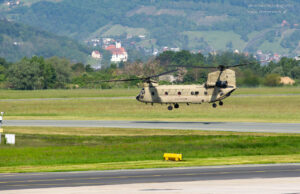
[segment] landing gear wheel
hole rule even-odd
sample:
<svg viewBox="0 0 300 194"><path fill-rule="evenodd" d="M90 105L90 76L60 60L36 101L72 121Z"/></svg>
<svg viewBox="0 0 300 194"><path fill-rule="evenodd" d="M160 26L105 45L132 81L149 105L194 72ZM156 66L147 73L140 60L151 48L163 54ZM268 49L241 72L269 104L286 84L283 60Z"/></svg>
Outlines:
<svg viewBox="0 0 300 194"><path fill-rule="evenodd" d="M223 102L221 101L219 101L219 105L222 106L223 106Z"/></svg>
<svg viewBox="0 0 300 194"><path fill-rule="evenodd" d="M214 102L212 105L213 108L216 108L217 106L216 102L215 104Z"/></svg>
<svg viewBox="0 0 300 194"><path fill-rule="evenodd" d="M179 108L179 104L175 103L177 104L174 104L174 108L177 108L175 109Z"/></svg>
<svg viewBox="0 0 300 194"><path fill-rule="evenodd" d="M168 107L169 112L170 111L173 110L173 106L171 105L169 106Z"/></svg>

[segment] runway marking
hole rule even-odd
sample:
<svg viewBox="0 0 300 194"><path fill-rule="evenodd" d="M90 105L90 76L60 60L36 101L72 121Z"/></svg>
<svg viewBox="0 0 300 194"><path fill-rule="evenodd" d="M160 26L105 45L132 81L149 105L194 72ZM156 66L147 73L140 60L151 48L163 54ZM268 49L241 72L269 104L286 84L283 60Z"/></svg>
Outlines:
<svg viewBox="0 0 300 194"><path fill-rule="evenodd" d="M174 174L158 175L159 174L152 175L148 175L128 176L120 176L102 177L98 177L80 178L76 178L56 179L34 180L14 181L12 181L0 182L2 184L10 184L8 185L2 185L5 186L16 186L21 185L21 186L42 185L61 185L59 184L65 185L65 183L57 183L45 184L39 183L37 182L56 181L60 181L85 180L90 180L111 179L118 179L137 178L141 178L162 177L170 177L179 176L184 177L189 176L204 175L208 175L229 174L233 174L254 173L258 173L279 172L289 172L300 171L300 169L294 169L290 170L278 170L252 171L248 171L228 172L214 172L194 173L184 173L182 174L178 173ZM33 183L31 184L14 184L16 183ZM88 183L72 183L75 184L90 184ZM100 184L98 183L89 183L92 184Z"/></svg>

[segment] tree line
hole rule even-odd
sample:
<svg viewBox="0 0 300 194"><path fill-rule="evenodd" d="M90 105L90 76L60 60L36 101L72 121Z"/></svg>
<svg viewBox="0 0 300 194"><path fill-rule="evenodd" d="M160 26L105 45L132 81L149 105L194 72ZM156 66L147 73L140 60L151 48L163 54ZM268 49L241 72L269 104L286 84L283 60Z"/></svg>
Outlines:
<svg viewBox="0 0 300 194"><path fill-rule="evenodd" d="M99 70L95 70L89 65L85 65L82 63L73 63L68 59L56 57L47 58L39 57L26 58L14 63L10 63L0 57L0 87L8 89L28 90L47 89L70 88L102 88L125 87L137 87L140 81L124 82L103 82L107 80L144 77L157 74L172 69L178 66L209 66L216 67L219 65L249 64L245 66L234 68L237 76L237 85L246 87L269 86L280 86L279 80L281 76L287 76L297 81L296 84L300 83L300 61L290 58L283 58L278 62L271 62L263 66L252 56L247 56L230 52L225 52L215 55L204 55L200 53L193 53L184 50L179 52L166 51L155 58L149 59L146 63L138 60L132 62L116 64L111 64L110 67ZM205 69L189 68L185 68L173 75L178 78L178 84L200 84L206 81L209 70ZM171 84L164 81L161 82L164 84Z"/></svg>

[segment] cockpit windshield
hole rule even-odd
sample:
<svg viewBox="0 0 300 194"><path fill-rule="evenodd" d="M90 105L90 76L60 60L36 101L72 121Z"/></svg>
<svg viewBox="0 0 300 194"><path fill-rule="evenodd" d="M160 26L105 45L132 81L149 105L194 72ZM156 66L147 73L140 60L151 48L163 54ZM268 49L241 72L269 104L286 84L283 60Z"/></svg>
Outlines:
<svg viewBox="0 0 300 194"><path fill-rule="evenodd" d="M144 95L145 93L145 89L143 87L140 93L140 95Z"/></svg>

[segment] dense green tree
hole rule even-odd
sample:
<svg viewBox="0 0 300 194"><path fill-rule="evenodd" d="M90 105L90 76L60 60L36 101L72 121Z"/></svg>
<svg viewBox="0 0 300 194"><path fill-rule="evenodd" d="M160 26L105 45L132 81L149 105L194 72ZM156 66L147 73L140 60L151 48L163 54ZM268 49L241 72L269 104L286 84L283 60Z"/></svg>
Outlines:
<svg viewBox="0 0 300 194"><path fill-rule="evenodd" d="M243 75L242 82L241 84L245 86L247 86L254 87L259 85L260 83L259 77L255 74L249 69L247 69L244 73Z"/></svg>
<svg viewBox="0 0 300 194"><path fill-rule="evenodd" d="M44 83L43 85L44 80L42 76L42 73L40 68L40 64L36 61L35 60L31 61L30 59L25 58L20 61L16 63L9 67L7 75L9 77L7 78L9 85L9 87L14 89L29 90L39 89L43 89Z"/></svg>
<svg viewBox="0 0 300 194"><path fill-rule="evenodd" d="M72 65L70 61L68 59L55 57L51 57L51 58L45 60L45 63L50 64L55 69L56 75L56 83L55 81L56 88L64 88L68 82L69 83L71 81L72 71L71 67Z"/></svg>
<svg viewBox="0 0 300 194"><path fill-rule="evenodd" d="M175 57L175 52L171 51L168 51L161 53L156 59L159 61L162 66L166 66L170 65L173 61L174 55Z"/></svg>
<svg viewBox="0 0 300 194"><path fill-rule="evenodd" d="M285 74L283 70L282 66L279 66L275 68L271 71L271 73L281 75L279 76L284 76Z"/></svg>
<svg viewBox="0 0 300 194"><path fill-rule="evenodd" d="M292 68L294 69L291 70L291 77L294 79L300 79L300 66L296 66Z"/></svg>
<svg viewBox="0 0 300 194"><path fill-rule="evenodd" d="M267 74L265 78L264 79L264 85L267 86L273 87L275 86L279 86L280 84L280 75L276 74Z"/></svg>
<svg viewBox="0 0 300 194"><path fill-rule="evenodd" d="M91 64L90 66L89 64L85 66L85 71L89 73L94 72L94 70L91 66Z"/></svg>

